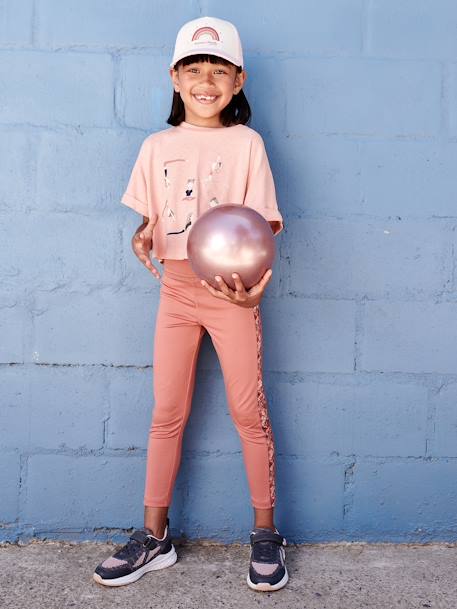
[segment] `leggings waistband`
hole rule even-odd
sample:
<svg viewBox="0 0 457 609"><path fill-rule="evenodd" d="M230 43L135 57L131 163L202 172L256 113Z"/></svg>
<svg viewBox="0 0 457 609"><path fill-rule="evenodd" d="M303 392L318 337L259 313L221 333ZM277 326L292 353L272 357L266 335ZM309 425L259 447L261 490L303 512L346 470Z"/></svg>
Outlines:
<svg viewBox="0 0 457 609"><path fill-rule="evenodd" d="M170 274L180 276L184 276L189 278L198 279L197 275L195 273L192 268L188 259L164 259L164 272Z"/></svg>

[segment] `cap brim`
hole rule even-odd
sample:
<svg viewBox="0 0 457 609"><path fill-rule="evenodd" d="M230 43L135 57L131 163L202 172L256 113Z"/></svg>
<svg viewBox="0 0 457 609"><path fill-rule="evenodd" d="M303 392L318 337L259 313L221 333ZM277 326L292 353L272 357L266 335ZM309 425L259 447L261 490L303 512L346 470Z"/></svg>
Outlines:
<svg viewBox="0 0 457 609"><path fill-rule="evenodd" d="M202 48L197 51L199 52L190 52L178 57L171 63L169 67L172 68L179 61L184 58L192 55L201 54L208 54L223 58L230 62L236 66L240 65L233 57L223 52L215 52L215 49L212 47ZM243 68L242 64L240 67Z"/></svg>

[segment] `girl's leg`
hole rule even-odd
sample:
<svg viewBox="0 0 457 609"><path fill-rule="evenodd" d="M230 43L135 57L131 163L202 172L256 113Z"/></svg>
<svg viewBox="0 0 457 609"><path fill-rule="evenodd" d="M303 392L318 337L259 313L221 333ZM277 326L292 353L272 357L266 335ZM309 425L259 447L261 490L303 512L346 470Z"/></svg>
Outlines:
<svg viewBox="0 0 457 609"><path fill-rule="evenodd" d="M145 527L160 530L166 521L165 508L171 505L174 485L180 465L183 433L190 413L198 354L204 330L195 318L195 305L188 297L189 287L185 280L165 275L162 280L159 308L157 313L154 343L153 373L154 385L154 406L148 442L144 499L145 513ZM150 511L146 508L163 508Z"/></svg>
<svg viewBox="0 0 457 609"><path fill-rule="evenodd" d="M274 507L266 509L254 508L254 527L269 528L275 531L274 516Z"/></svg>
<svg viewBox="0 0 457 609"><path fill-rule="evenodd" d="M224 303L221 299L221 306L211 306L203 317L206 328L210 334L221 364L229 407L235 425L240 436L251 495L252 504L255 510L255 526L266 526L274 529L273 512L275 501L275 456L274 441L263 383L262 366L262 331L259 307L243 308L231 303Z"/></svg>
<svg viewBox="0 0 457 609"><path fill-rule="evenodd" d="M166 523L168 512L168 507L153 507L145 506L144 511L144 527L150 530L154 536L160 539L163 537L165 531Z"/></svg>

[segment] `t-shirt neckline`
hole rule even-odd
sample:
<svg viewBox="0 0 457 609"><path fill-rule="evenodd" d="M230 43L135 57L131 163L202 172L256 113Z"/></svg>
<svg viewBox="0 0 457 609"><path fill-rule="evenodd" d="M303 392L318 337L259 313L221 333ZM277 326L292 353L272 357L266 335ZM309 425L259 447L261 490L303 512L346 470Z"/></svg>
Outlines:
<svg viewBox="0 0 457 609"><path fill-rule="evenodd" d="M216 131L220 131L225 128L229 128L239 126L237 125L232 125L229 127L210 127L195 125L185 121L183 121L176 127L181 127L187 129L195 130L200 131L212 132Z"/></svg>

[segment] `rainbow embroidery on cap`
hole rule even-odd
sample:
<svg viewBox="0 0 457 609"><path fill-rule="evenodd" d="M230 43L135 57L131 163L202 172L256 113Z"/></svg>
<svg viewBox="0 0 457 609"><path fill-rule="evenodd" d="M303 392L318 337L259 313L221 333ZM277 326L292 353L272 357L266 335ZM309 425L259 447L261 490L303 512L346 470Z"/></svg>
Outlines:
<svg viewBox="0 0 457 609"><path fill-rule="evenodd" d="M201 42L206 42L208 37L215 41L220 41L219 36L217 32L214 28L207 26L196 29L192 37L192 42L199 42L199 38L204 37L206 39Z"/></svg>

